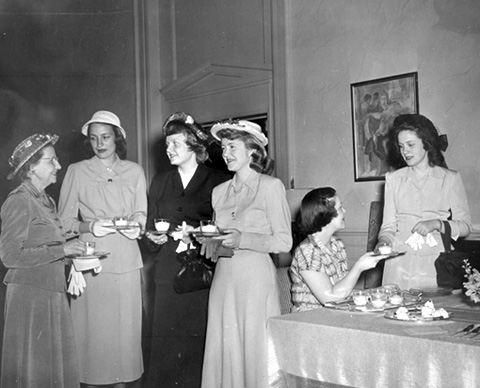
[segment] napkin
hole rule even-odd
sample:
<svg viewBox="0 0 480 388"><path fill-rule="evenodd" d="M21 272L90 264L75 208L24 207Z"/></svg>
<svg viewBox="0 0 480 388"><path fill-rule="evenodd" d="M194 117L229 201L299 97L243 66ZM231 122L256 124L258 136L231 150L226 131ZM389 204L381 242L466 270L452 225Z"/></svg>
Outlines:
<svg viewBox="0 0 480 388"><path fill-rule="evenodd" d="M422 248L425 242L426 243L431 247L437 246L438 243L431 233L428 233L425 238L423 236L416 232L414 232L405 242L405 244L409 245L410 247L416 251L422 249Z"/></svg>
<svg viewBox="0 0 480 388"><path fill-rule="evenodd" d="M102 269L102 267L99 259L98 258L95 258L91 259L75 259L71 261L73 261L73 265L75 268L75 270L80 272L87 271L93 269L95 273L99 273Z"/></svg>
<svg viewBox="0 0 480 388"><path fill-rule="evenodd" d="M71 294L71 295L78 296L82 294L80 293L83 293L85 286L86 288L86 283L84 278L82 272L75 270L74 264L73 266L72 264L68 280L68 287L67 292Z"/></svg>

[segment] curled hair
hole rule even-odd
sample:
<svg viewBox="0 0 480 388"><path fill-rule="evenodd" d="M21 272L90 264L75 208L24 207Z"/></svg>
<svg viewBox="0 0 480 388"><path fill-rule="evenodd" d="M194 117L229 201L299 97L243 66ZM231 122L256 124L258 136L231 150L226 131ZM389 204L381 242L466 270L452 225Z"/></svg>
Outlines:
<svg viewBox="0 0 480 388"><path fill-rule="evenodd" d="M405 167L407 165L400 153L400 148L398 142L398 136L400 132L407 131L415 132L419 139L422 141L423 147L427 153L429 166L438 166L448 168L442 151L446 149L447 145L446 135L440 135L432 122L424 116L419 114L405 114L399 116L394 120L391 132L390 145L391 143L390 152L394 153L391 157L392 165L397 168Z"/></svg>
<svg viewBox="0 0 480 388"><path fill-rule="evenodd" d="M18 171L16 175L17 179L21 181L22 182L28 181L30 180L29 173L33 167L37 165L40 160L44 155L44 152L47 147L53 147L53 145L51 144L47 144L41 148L33 155L30 158Z"/></svg>
<svg viewBox="0 0 480 388"><path fill-rule="evenodd" d="M195 153L197 162L202 163L206 161L209 157L208 153L206 149L207 143L199 138L195 133L196 133L193 129L200 131L203 133L203 129L196 123L187 123L180 119L176 119L170 121L164 125L164 132L166 137L173 135L179 134L183 134L185 137L185 143L189 148L189 149Z"/></svg>
<svg viewBox="0 0 480 388"><path fill-rule="evenodd" d="M108 126L112 128L115 136L115 141L116 149L115 151L121 160L126 159L127 153L127 147L126 140L123 136L120 130L116 126L108 124L102 123L103 125ZM88 135L84 141L84 146L87 157L89 158L95 155L90 140L90 124L88 130Z"/></svg>
<svg viewBox="0 0 480 388"><path fill-rule="evenodd" d="M263 145L261 145L255 136L247 132L228 128L225 128L218 131L217 134L218 138L230 140L240 140L244 143L246 148L253 151L251 156L250 167L258 173L271 174L274 168L275 163L273 159L269 157Z"/></svg>
<svg viewBox="0 0 480 388"><path fill-rule="evenodd" d="M336 190L330 187L324 187L315 189L306 194L302 200L300 210L299 219L300 229L304 234L309 235L320 231L334 219L338 214L335 203Z"/></svg>

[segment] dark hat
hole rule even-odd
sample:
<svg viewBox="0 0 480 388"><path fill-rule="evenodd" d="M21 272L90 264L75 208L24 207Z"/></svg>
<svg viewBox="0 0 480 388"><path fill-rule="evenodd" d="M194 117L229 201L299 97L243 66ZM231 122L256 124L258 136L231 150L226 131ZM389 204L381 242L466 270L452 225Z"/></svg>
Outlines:
<svg viewBox="0 0 480 388"><path fill-rule="evenodd" d="M422 128L428 131L433 137L437 139L437 145L441 151L446 151L448 144L447 134L440 134L438 128L434 125L432 121L426 117L420 114L404 114L398 116L394 119L393 126L395 128L405 127Z"/></svg>
<svg viewBox="0 0 480 388"><path fill-rule="evenodd" d="M48 144L54 145L58 139L58 135L44 134L35 134L30 136L21 142L15 149L10 157L8 161L9 165L14 169L7 177L7 179L11 180L23 165L35 155L41 148Z"/></svg>
<svg viewBox="0 0 480 388"><path fill-rule="evenodd" d="M169 116L162 127L165 133L166 129L171 122L175 121L179 121L185 124L185 125L198 139L202 143L208 146L208 135L203 128L197 123L195 121L192 116L185 112L176 112Z"/></svg>

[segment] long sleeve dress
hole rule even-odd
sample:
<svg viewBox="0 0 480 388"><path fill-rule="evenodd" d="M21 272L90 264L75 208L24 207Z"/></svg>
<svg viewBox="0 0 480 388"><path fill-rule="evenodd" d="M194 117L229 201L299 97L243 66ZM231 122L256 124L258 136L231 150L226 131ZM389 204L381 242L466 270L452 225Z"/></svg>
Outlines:
<svg viewBox="0 0 480 388"><path fill-rule="evenodd" d="M212 195L212 202L219 228L237 228L242 234L240 245L231 258L219 258L210 292L206 344L202 380L202 388L255 388L268 386L267 371L267 351L266 328L267 319L280 314L280 305L277 285L276 270L269 253L289 252L292 244L290 213L283 184L278 179L252 171L242 186L235 192L236 177L216 187Z"/></svg>
<svg viewBox="0 0 480 388"><path fill-rule="evenodd" d="M386 174L384 213L382 226L378 238L386 238L391 241L394 251L407 251L406 255L387 260L385 264L383 279L383 284L397 284L403 289L408 289L414 287L436 287L436 273L434 262L440 253L444 250L440 233L436 231L432 233L437 242L437 246L431 247L425 243L420 250L416 251L404 243L411 234L412 229L416 223L423 220L438 219L444 221L448 220L451 226L453 239L468 235L472 229L470 213L463 183L461 177L458 172L439 167L431 168L423 184L418 182L411 166Z"/></svg>
<svg viewBox="0 0 480 388"><path fill-rule="evenodd" d="M138 380L143 372L143 365L141 345L141 331L142 309L140 269L143 265L140 251L137 240L130 240L118 232L97 238L90 233L80 233L80 240L96 242L96 251L109 252L107 257L101 260L102 270L98 275L91 271L83 273L86 281L86 288L79 297L72 297L71 305L79 364L80 381L87 384L108 384ZM99 218L110 218L135 214L146 217L147 205L146 182L143 170L138 164L118 158L109 169L95 156L90 159L70 165L66 173L60 193L59 212L68 231L78 232L81 220L90 221Z"/></svg>
<svg viewBox="0 0 480 388"><path fill-rule="evenodd" d="M155 261L155 297L152 330L151 360L148 379L150 387L161 387L196 388L200 380L204 349L207 313L208 290L201 290L185 294L176 294L173 288L173 279L182 266L176 259L176 252L179 242L168 236L168 241L160 246L148 242L149 247L157 250ZM186 188L184 188L178 170L174 169L157 175L153 178L149 192L149 200L147 229L153 229L154 218L165 218L178 227L183 221L194 227L198 227L201 220L212 219L211 193L214 187L231 177L223 172L212 169L200 164Z"/></svg>
<svg viewBox="0 0 480 388"><path fill-rule="evenodd" d="M79 387L79 380L72 320L66 295L65 268L63 243L66 236L61 220L58 218L53 200L44 193L40 193L31 183L25 182L10 193L1 209L2 229L0 240L0 256L3 263L8 270L4 282L7 286L4 316L5 320L2 357L1 388L26 388L49 387L68 388Z"/></svg>

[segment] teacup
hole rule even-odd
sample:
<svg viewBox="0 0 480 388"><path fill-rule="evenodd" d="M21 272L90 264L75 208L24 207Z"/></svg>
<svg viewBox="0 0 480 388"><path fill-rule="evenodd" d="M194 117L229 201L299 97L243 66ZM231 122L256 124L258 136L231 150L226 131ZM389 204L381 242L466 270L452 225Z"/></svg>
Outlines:
<svg viewBox="0 0 480 388"><path fill-rule="evenodd" d="M96 244L95 242L91 242L87 241L86 243L85 241L85 248L84 253L86 256L93 255L95 252L95 248Z"/></svg>
<svg viewBox="0 0 480 388"><path fill-rule="evenodd" d="M218 231L216 224L214 220L204 220L200 221L200 231L203 233L214 233Z"/></svg>
<svg viewBox="0 0 480 388"><path fill-rule="evenodd" d="M170 224L170 222L165 219L161 218L155 218L154 220L154 224L155 228L158 232L165 233L169 230Z"/></svg>
<svg viewBox="0 0 480 388"><path fill-rule="evenodd" d="M128 225L128 221L126 217L115 217L113 220L115 226L120 227L124 227Z"/></svg>
<svg viewBox="0 0 480 388"><path fill-rule="evenodd" d="M372 290L370 294L371 302L372 306L375 308L383 308L387 302L388 297L387 296L386 290L383 288L377 288Z"/></svg>
<svg viewBox="0 0 480 388"><path fill-rule="evenodd" d="M384 243L380 245L379 244L378 249L377 247L379 253L383 255L390 255L392 252L392 247L388 244Z"/></svg>
<svg viewBox="0 0 480 388"><path fill-rule="evenodd" d="M369 295L368 292L359 290L353 292L353 300L356 306L364 306L368 303L369 299Z"/></svg>
<svg viewBox="0 0 480 388"><path fill-rule="evenodd" d="M389 299L391 304L396 305L400 305L403 303L404 297L403 292L395 291L390 295Z"/></svg>

